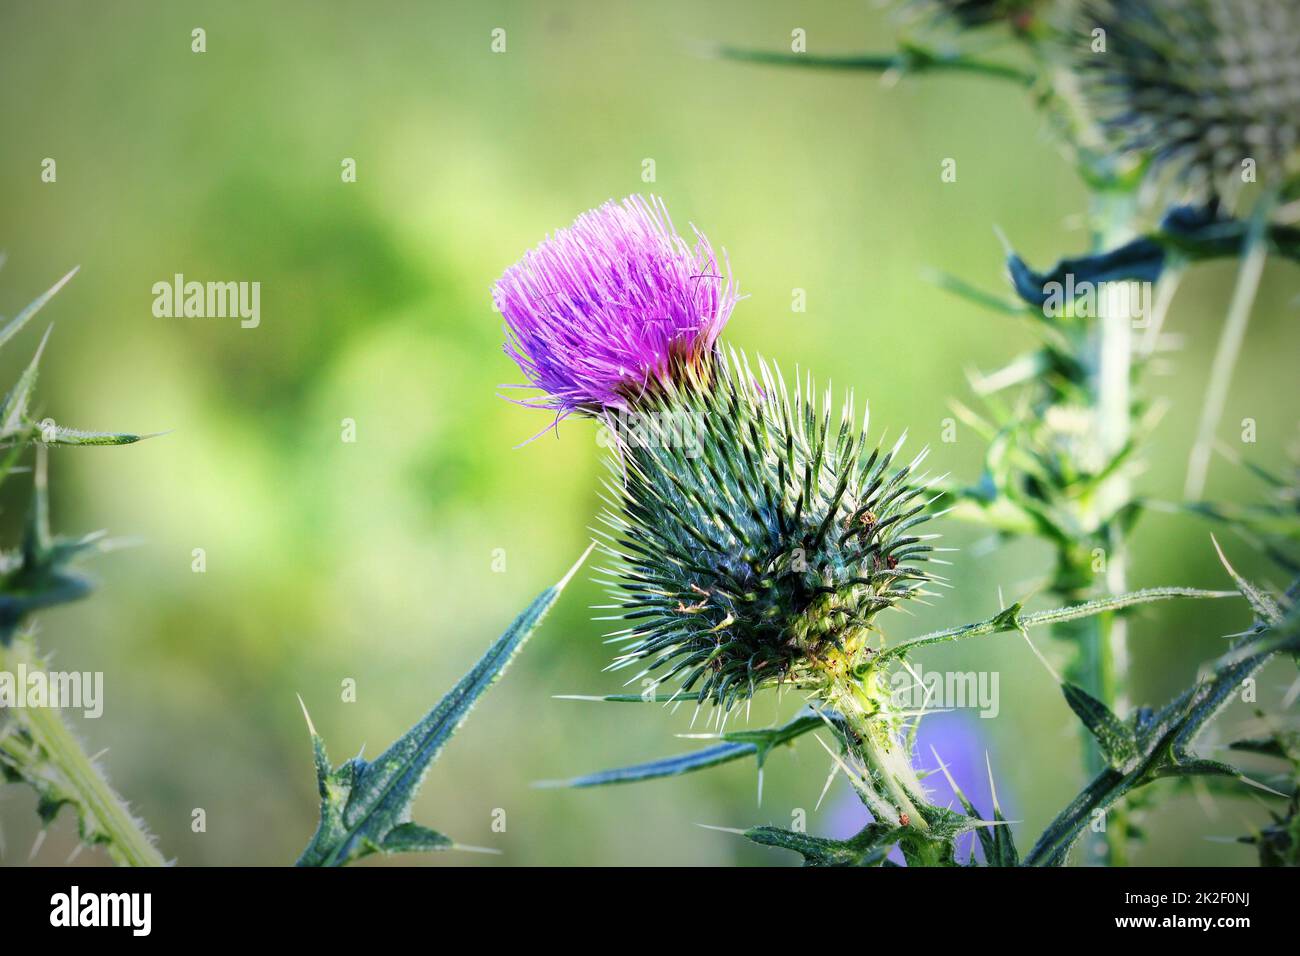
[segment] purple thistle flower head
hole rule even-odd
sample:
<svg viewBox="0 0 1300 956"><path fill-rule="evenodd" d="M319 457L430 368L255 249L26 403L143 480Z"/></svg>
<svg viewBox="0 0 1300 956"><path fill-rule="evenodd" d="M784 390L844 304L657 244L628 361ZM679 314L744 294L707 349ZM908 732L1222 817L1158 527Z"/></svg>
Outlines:
<svg viewBox="0 0 1300 956"><path fill-rule="evenodd" d="M606 409L622 409L658 382L672 380L683 368L710 361L716 340L733 308L738 295L729 275L723 276L708 240L694 228L694 245L676 233L662 200L637 195L618 203L612 201L579 217L570 228L559 230L504 273L493 288L493 298L509 329L505 350L543 396L520 404L556 410L557 420L574 411L595 415Z"/></svg>

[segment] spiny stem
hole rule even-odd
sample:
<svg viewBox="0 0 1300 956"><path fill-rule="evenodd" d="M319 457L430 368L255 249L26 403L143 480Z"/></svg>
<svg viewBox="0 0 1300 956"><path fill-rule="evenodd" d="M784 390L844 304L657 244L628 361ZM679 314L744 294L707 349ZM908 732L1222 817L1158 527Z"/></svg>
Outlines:
<svg viewBox="0 0 1300 956"><path fill-rule="evenodd" d="M1258 199L1248 227L1235 287L1212 365L1196 441L1189 458L1184 497L1188 500L1199 500L1204 490L1216 431L1222 417L1233 372L1239 356L1267 256L1267 228L1276 200L1275 194L1271 192Z"/></svg>
<svg viewBox="0 0 1300 956"><path fill-rule="evenodd" d="M1094 410L1097 447L1103 461L1109 462L1122 453L1132 438L1132 397L1133 321L1132 302L1142 301L1130 284L1109 284L1099 300L1101 306L1093 347L1095 351L1090 391ZM1127 713L1128 672L1127 621L1112 612L1091 620L1084 640L1092 644L1080 662L1086 686L1113 711ZM1127 586L1127 542L1123 530L1111 519L1131 502L1132 493L1127 473L1116 468L1096 491L1094 506L1100 521L1100 534L1105 564L1100 583L1107 594L1122 594ZM1114 248L1131 238L1136 203L1130 190L1102 193L1094 199L1095 243L1098 249ZM1124 865L1127 846L1127 823L1121 814L1115 814L1097 849L1110 865ZM1083 742L1088 773L1097 774L1106 764L1095 738L1085 731Z"/></svg>
<svg viewBox="0 0 1300 956"><path fill-rule="evenodd" d="M24 707L22 722L51 763L65 778L74 798L93 818L108 840L105 850L118 864L128 866L165 866L165 859L90 759L65 722L58 707ZM34 653L29 640L19 637L8 649L0 647L0 661L15 671L20 665L38 669L44 666Z"/></svg>

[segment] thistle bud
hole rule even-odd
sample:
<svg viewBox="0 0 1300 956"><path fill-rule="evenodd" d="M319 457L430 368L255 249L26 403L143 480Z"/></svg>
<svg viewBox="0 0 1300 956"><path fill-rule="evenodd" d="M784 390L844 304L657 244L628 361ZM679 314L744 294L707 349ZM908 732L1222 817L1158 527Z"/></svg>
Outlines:
<svg viewBox="0 0 1300 956"><path fill-rule="evenodd" d="M638 407L642 437L609 460L606 552L617 560L609 584L625 626L612 637L625 645L613 668L642 663L658 684L680 678L680 693L728 708L764 686L786 682L814 689L859 676L871 658L870 638L876 615L917 595L932 576L922 568L933 548L913 530L927 518L926 482L914 473L926 454L893 471L898 447L866 449L866 418L857 428L851 396L844 403L834 428L830 391L818 402L810 379L795 387L793 400L779 371L732 351L718 356L708 382L693 374Z"/></svg>

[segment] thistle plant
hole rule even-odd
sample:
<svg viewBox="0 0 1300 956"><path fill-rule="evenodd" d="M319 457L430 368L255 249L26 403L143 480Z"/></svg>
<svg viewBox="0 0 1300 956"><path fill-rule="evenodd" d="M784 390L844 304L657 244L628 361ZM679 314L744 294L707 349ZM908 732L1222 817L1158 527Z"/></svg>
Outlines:
<svg viewBox="0 0 1300 956"><path fill-rule="evenodd" d="M1237 770L1194 755L1190 744L1241 680L1279 651L1295 648L1287 598L1275 602L1241 579L1236 592L1170 587L1096 597L1034 614L1013 603L989 619L907 639L891 639L884 612L930 595L945 582L933 567L942 561L928 528L944 478L921 473L925 450L900 467L901 440L868 448L868 421L858 424L851 396L837 406L830 391L819 397L809 374L790 388L777 367L719 343L717 309L700 310L692 323L674 312L702 273L698 254L672 233L666 216L654 215L655 247L648 260L638 241L659 201L633 198L584 215L508 271L493 293L510 335L505 349L542 395L528 404L583 411L611 428L614 446L607 459L601 544L609 565L601 570L618 626L607 638L620 648L609 669L630 670L643 693L605 695L606 701L692 701L715 714L720 743L698 752L563 781L583 787L675 776L753 755L761 767L773 749L811 731L824 730L834 771L850 779L873 820L856 838L840 842L764 826L740 831L756 842L796 850L813 864L881 864L896 846L910 865L954 865L959 836L976 830L988 864L1016 864L1020 857L996 805L987 819L961 795L961 811L933 804L912 750L923 710L903 709L888 690L917 648L968 638L1087 621L1155 600L1247 596L1261 615L1254 629L1203 683L1158 712L1142 710L1125 722L1090 689L1068 680L1062 689L1102 756L1093 782L1042 836L1025 862L1061 865L1095 811L1106 811L1132 791L1163 777L1211 773L1239 778ZM760 692L784 689L804 694L807 706L793 721L776 727L725 731L728 716ZM667 346L638 352L622 345L659 332L669 314L678 328ZM644 294L644 274L676 277L657 289L665 303ZM534 277L527 296L507 294L522 270ZM546 286L544 263L563 264L562 282ZM600 378L582 387L583 369L599 368ZM560 394L545 392L552 382L564 383ZM637 209L639 222L620 214Z"/></svg>
<svg viewBox="0 0 1300 956"><path fill-rule="evenodd" d="M962 418L990 440L985 470L977 482L952 484L954 516L979 521L1007 537L1033 536L1049 541L1058 556L1046 587L1060 599L1077 604L1126 589L1130 533L1149 503L1131 485L1159 411L1144 392L1144 372L1164 347L1162 332L1181 278L1194 264L1221 257L1239 258L1238 278L1212 367L1197 440L1190 454L1185 496L1195 503L1201 496L1232 373L1267 254L1297 260L1294 200L1298 189L1296 46L1300 39L1294 4L1235 0L1147 1L1122 4L1085 0L1026 4L944 4L959 29L955 42L904 36L898 52L819 59L723 49L724 55L790 65L917 73L935 69L1014 81L1028 89L1091 193L1088 215L1093 247L1038 273L1008 248L1007 264L1016 301L988 294L955 277L939 275L946 288L1007 315L1028 318L1043 338L1041 347L972 382L989 407L980 414L958 406ZM1054 633L1073 648L1066 677L1109 711L1129 712L1127 620L1110 613L1069 622ZM1115 807L1095 848L1110 863L1124 863L1131 841L1122 805ZM1086 734L1085 770L1098 775L1111 763L1101 740ZM1149 289L1152 307L1140 315L1132 304ZM1243 515L1231 506L1204 505L1216 515ZM934 21L920 21L923 37Z"/></svg>
<svg viewBox="0 0 1300 956"><path fill-rule="evenodd" d="M1150 158L1153 173L1175 192L1201 201L1213 197L1231 208L1242 195L1244 184L1257 181L1277 189L1300 172L1300 10L1285 0L1233 3L1220 0L1145 0L1121 4L1110 0L1085 0L1077 19L1082 34L1104 37L1105 55L1093 55L1086 46L1073 45L1083 92L1116 153ZM1243 179L1243 170L1257 175Z"/></svg>
<svg viewBox="0 0 1300 956"><path fill-rule="evenodd" d="M100 533L70 539L51 534L48 498L47 448L52 445L126 445L146 437L127 433L88 432L59 426L50 419L38 420L32 405L40 358L49 336L48 329L35 355L0 405L0 481L27 470L35 476L25 530L20 547L0 554L0 671L11 673L49 670L31 627L34 614L88 596L93 586L77 565L85 557L110 549L113 542ZM116 862L129 865L160 865L165 861L144 826L131 812L125 800L114 791L101 767L89 756L56 706L15 707L0 706L0 781L29 786L38 797L37 812L44 827L50 826L65 806L76 816L80 845L101 847ZM76 273L75 268L0 329L0 347L14 338ZM19 464L30 452L36 465L29 470Z"/></svg>
<svg viewBox="0 0 1300 956"><path fill-rule="evenodd" d="M412 804L427 773L445 745L466 720L474 704L500 676L529 639L586 557L586 552L558 583L542 592L518 617L477 663L435 707L372 762L359 755L333 768L322 740L302 703L303 713L311 736L320 801L319 826L296 864L301 867L340 867L376 853L386 855L474 848L459 844L451 837L412 820Z"/></svg>
<svg viewBox="0 0 1300 956"><path fill-rule="evenodd" d="M320 824L297 863L301 866L341 866L370 855L467 849L448 836L412 821L412 803L429 768L482 694L496 681L539 625L577 568L577 564L562 580L532 601L465 677L427 714L373 762L358 756L334 768L327 758L324 743L308 717L320 797ZM37 645L31 619L35 614L88 596L93 584L77 566L83 558L111 549L114 542L100 533L68 538L51 535L47 483L48 446L127 445L150 436L71 429L37 417L31 405L44 338L35 356L0 404L0 481L26 470L19 464L28 452L34 453L32 497L22 542L15 550L0 552L0 671L7 675L49 671L48 660ZM22 784L35 792L42 829L33 856L65 806L76 818L80 847L98 847L120 866L161 866L167 862L144 824L112 787L98 761L89 755L57 707L44 700L33 706L7 707L0 698L0 783ZM0 347L16 336L76 273L72 271L0 329Z"/></svg>

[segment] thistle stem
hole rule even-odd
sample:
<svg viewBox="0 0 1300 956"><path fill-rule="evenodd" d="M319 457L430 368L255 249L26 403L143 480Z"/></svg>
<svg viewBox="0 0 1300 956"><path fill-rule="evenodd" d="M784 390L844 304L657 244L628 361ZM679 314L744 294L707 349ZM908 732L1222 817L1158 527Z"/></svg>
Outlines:
<svg viewBox="0 0 1300 956"><path fill-rule="evenodd" d="M1126 449L1132 438L1132 375L1134 303L1142 301L1134 284L1110 285L1097 297L1099 312L1085 359L1091 371L1090 384L1096 461L1083 462L1084 470L1104 468ZM1128 657L1126 620L1112 612L1087 620L1078 632L1073 674L1088 691L1117 713L1126 714ZM1114 519L1131 500L1131 486L1123 468L1115 468L1094 492L1079 518L1081 527L1094 529L1088 575L1108 595L1123 593L1127 585L1127 544L1123 530ZM1133 194L1125 189L1100 192L1094 202L1095 244L1098 249L1112 248L1130 238L1135 210ZM1125 864L1128 828L1123 814L1117 809L1110 814L1106 833L1095 843L1095 852L1110 865ZM1085 771L1092 777L1106 769L1106 762L1092 734L1083 734Z"/></svg>
<svg viewBox="0 0 1300 956"><path fill-rule="evenodd" d="M127 866L165 866L166 861L145 831L88 756L56 707L36 706L22 709L21 724L31 735L33 742L64 778L75 802L93 817L94 823L107 839L105 850L117 864ZM0 663L5 669L16 670L22 665L29 669L41 669L44 665L35 654L29 639L18 637L9 648L0 647Z"/></svg>
<svg viewBox="0 0 1300 956"><path fill-rule="evenodd" d="M844 717L848 729L842 736L847 749L861 762L866 777L857 784L872 813L881 822L914 829L923 841L928 839L929 824L924 811L929 809L923 789L913 769L903 740L891 739L890 721L882 713L864 684L854 677L845 675L835 678L825 695L828 704ZM883 793L876 790L877 783L883 788Z"/></svg>

